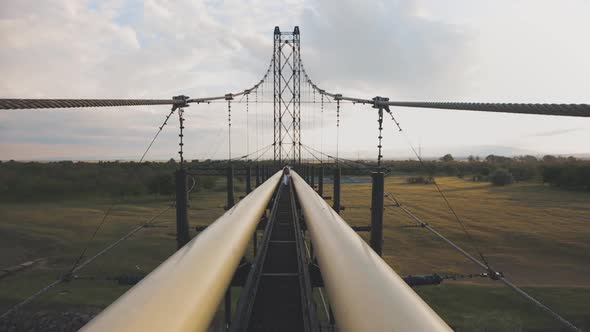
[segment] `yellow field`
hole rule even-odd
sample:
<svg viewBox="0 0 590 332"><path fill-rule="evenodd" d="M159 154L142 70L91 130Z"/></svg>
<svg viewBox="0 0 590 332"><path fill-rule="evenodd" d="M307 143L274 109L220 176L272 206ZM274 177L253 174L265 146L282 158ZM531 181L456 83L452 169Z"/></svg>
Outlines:
<svg viewBox="0 0 590 332"><path fill-rule="evenodd" d="M538 184L522 183L504 187L494 187L486 183L476 182L450 177L437 178L439 184L491 265L519 284L533 286L590 286L590 194L558 190ZM423 228L404 227L415 223L398 208L387 205L384 220L384 257L400 274L441 273L469 273L480 272L474 265ZM404 206L474 255L473 243L468 239L433 185L406 184L403 177L387 177L384 191L394 195ZM370 224L370 183L342 184L342 203L346 208L342 213L343 218L353 225ZM329 184L324 194L331 196L332 188Z"/></svg>
<svg viewBox="0 0 590 332"><path fill-rule="evenodd" d="M588 193L558 190L538 184L522 183L500 188L450 177L437 180L493 267L500 271L569 319L586 328L590 328L590 198ZM84 201L45 203L0 204L0 266L5 267L35 259L41 259L40 263L25 271L0 279L0 312L55 279L69 267L77 257L112 201L104 200ZM76 280L60 286L27 306L28 311L69 309L97 311L113 301L129 288L107 279L123 274L139 274L149 272L175 251L174 209L170 209L160 219L165 227L144 229L80 273L84 280ZM459 331L555 331L558 325L503 286L491 281L477 279L469 281L447 281L442 285L417 288L417 292L450 324ZM482 272L423 228L405 227L414 224L398 207L386 207L384 226L384 259L400 274L449 274ZM385 191L395 195L403 205L471 252L475 254L469 241L432 185L407 185L402 177L387 177ZM116 204L107 221L89 248L87 257L168 206L169 201L140 198ZM370 183L344 184L342 190L343 218L353 225L366 225L370 223ZM195 193L192 197L189 213L192 236L196 224L208 224L224 212L225 192L219 190ZM332 196L332 187L326 183L324 195Z"/></svg>

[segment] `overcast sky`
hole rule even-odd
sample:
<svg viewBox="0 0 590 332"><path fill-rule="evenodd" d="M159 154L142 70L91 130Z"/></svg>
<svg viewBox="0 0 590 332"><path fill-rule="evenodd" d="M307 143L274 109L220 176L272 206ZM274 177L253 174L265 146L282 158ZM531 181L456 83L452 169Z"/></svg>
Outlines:
<svg viewBox="0 0 590 332"><path fill-rule="evenodd" d="M166 98L180 94L198 97L242 91L261 79L272 55L272 35L275 24L287 31L300 26L302 59L312 79L328 91L367 98L382 95L394 100L425 101L537 102L590 103L590 41L590 1L497 0L493 1L454 0L374 1L244 1L152 0L148 1L4 0L0 2L0 98ZM8 111L0 112L0 159L139 159L170 109L166 106L105 109ZM394 113L413 145L421 147L424 156L439 156L447 152L458 155L575 153L590 153L590 119L435 110L393 108ZM228 158L227 108L223 103L207 105L194 105L186 110L186 154L190 159ZM369 106L343 104L341 111L340 156L375 158L377 141L376 114ZM270 144L270 104L251 104L247 117L243 103L232 105L233 157ZM333 155L336 149L336 124L334 104L327 104L323 118L324 130L318 129L322 121L317 108L305 104L302 111L302 142ZM174 117L164 129L147 159L177 158L178 121ZM385 158L408 158L411 154L406 138L386 120L384 140ZM271 84L259 99L271 100Z"/></svg>

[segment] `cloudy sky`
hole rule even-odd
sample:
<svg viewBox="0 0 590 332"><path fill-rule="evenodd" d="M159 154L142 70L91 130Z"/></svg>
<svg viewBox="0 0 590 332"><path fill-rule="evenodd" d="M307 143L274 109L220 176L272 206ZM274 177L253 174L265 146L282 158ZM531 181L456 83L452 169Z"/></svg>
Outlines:
<svg viewBox="0 0 590 332"><path fill-rule="evenodd" d="M326 90L361 97L387 96L394 100L427 101L535 102L590 103L590 42L590 1L496 0L310 1L86 0L4 0L0 2L0 98L166 98L180 94L198 97L242 91L260 80L271 58L273 26L286 30L300 26L302 59L312 79ZM394 108L394 113L407 134L407 138L393 129L392 121L386 120L384 140L386 158L408 158L411 153L408 142L421 147L424 156L438 156L448 152L458 155L577 153L590 153L590 119ZM0 112L0 159L139 159L170 109L165 106L104 109L11 111ZM186 110L186 153L189 158L228 158L227 108L222 102L208 105L194 105ZM367 106L344 104L341 109L340 156L371 158L376 157L376 113ZM244 102L232 106L233 156L271 144L270 103L250 104L247 116ZM306 104L302 109L302 142L333 155L336 147L336 121L334 104L327 104L323 117L316 106ZM166 159L177 156L178 120L172 119L148 155L148 159ZM258 98L271 101L271 84Z"/></svg>

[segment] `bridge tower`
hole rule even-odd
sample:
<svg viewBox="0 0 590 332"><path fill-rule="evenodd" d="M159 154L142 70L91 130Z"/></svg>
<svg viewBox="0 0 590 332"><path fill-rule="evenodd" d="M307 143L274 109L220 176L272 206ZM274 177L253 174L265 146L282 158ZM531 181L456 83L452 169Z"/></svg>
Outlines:
<svg viewBox="0 0 590 332"><path fill-rule="evenodd" d="M273 102L274 106L274 161L279 163L290 162L294 165L299 164L301 160L300 131L300 99L301 95L300 86L301 59L300 52L300 34L298 25L294 28L293 32L281 32L277 25L274 30L274 46L273 50L274 98Z"/></svg>

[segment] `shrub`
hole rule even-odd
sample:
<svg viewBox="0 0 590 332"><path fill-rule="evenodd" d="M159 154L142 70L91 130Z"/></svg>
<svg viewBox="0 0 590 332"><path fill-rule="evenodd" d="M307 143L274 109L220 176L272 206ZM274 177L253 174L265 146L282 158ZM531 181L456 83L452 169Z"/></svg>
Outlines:
<svg viewBox="0 0 590 332"><path fill-rule="evenodd" d="M514 180L512 174L506 170L502 169L498 169L491 174L489 178L491 183L494 185L499 186L503 186L509 184L511 184Z"/></svg>

